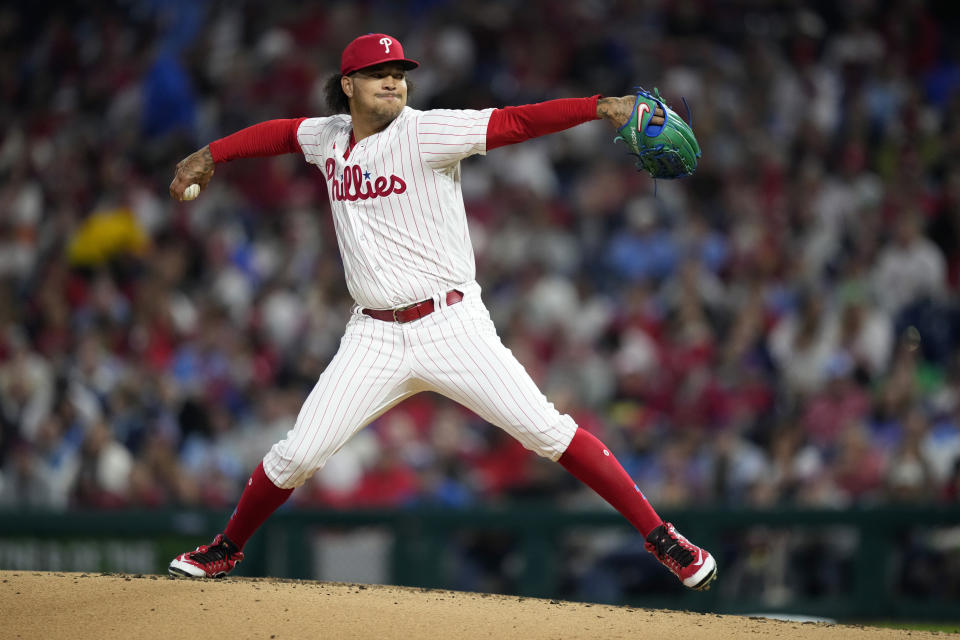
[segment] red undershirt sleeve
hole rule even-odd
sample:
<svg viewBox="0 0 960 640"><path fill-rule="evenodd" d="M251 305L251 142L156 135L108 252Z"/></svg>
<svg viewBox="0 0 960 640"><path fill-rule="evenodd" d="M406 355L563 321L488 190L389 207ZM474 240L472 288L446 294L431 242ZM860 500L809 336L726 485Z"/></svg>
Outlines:
<svg viewBox="0 0 960 640"><path fill-rule="evenodd" d="M494 110L491 115L487 130L486 147L487 151L503 146L520 142L536 137L567 129L582 123L598 119L596 114L597 104L600 94L587 98L558 99L529 105L512 106Z"/></svg>
<svg viewBox="0 0 960 640"><path fill-rule="evenodd" d="M266 121L246 128L210 143L209 148L215 164L241 158L272 156L293 153L303 153L297 137L297 132L300 125L307 118L279 119Z"/></svg>

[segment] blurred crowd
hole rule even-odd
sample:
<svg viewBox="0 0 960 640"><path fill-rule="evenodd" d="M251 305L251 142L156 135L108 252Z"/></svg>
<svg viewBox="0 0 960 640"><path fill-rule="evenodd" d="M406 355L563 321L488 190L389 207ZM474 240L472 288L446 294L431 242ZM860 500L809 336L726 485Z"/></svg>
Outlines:
<svg viewBox="0 0 960 640"><path fill-rule="evenodd" d="M292 427L302 401L337 348L352 303L346 291L322 175L296 155L220 165L209 189L194 203L177 203L166 194L177 161L206 142L262 120L325 114L322 87L346 43L358 34L381 30L397 36L422 67L412 73L414 108L485 108L657 86L671 105L689 104L704 157L694 178L656 183L634 169L606 122L592 123L463 162L463 188L484 296L505 342L559 408L606 441L655 505L827 506L960 501L960 39L954 16L920 0L786 2L683 0L249 2L119 0L97 3L46 3L0 8L0 464L0 507L74 508L181 505L231 507L261 456ZM293 499L296 505L383 506L428 503L467 505L507 499L544 498L581 506L598 500L563 471L447 399L423 393L383 415L347 444Z"/></svg>

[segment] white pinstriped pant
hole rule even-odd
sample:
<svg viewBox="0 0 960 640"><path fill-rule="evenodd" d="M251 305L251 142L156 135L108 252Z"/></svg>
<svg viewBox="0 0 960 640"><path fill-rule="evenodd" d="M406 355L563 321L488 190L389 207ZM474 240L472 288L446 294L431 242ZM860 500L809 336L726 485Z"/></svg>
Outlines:
<svg viewBox="0 0 960 640"><path fill-rule="evenodd" d="M442 293L435 294L436 311L425 317L402 325L368 317L355 308L338 351L303 404L293 429L264 456L263 465L266 475L280 488L293 488L303 484L360 429L399 402L421 391L435 391L469 408L485 420L501 428L537 454L556 461L566 449L578 427L571 417L560 413L541 392L520 363L502 343L480 297L480 287L475 281L454 287L464 293L463 301L447 307Z"/></svg>

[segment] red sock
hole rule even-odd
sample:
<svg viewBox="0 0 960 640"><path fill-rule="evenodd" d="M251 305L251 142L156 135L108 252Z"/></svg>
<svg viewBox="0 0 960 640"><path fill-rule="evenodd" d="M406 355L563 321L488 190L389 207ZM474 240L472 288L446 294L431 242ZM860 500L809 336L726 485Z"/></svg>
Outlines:
<svg viewBox="0 0 960 640"><path fill-rule="evenodd" d="M564 468L592 489L620 512L646 538L653 529L662 524L662 520L654 510L638 487L603 443L583 428L578 428L570 444L558 461Z"/></svg>
<svg viewBox="0 0 960 640"><path fill-rule="evenodd" d="M267 518L289 498L294 489L282 489L278 487L266 476L261 462L252 474L242 494L236 509L231 516L224 532L225 536L241 550L255 530L260 527Z"/></svg>

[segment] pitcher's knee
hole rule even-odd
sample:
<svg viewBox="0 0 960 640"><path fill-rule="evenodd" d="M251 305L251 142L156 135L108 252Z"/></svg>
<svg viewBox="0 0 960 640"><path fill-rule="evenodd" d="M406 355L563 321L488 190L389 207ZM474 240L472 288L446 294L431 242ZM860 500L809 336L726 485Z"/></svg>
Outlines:
<svg viewBox="0 0 960 640"><path fill-rule="evenodd" d="M275 485L283 489L289 489L301 486L316 472L319 467L314 453L303 451L288 452L283 442L274 445L264 458L264 472Z"/></svg>
<svg viewBox="0 0 960 640"><path fill-rule="evenodd" d="M549 428L540 430L525 428L514 436L528 449L540 456L555 461L559 459L566 450L578 428L576 422L569 416L565 414L558 414L558 418Z"/></svg>

